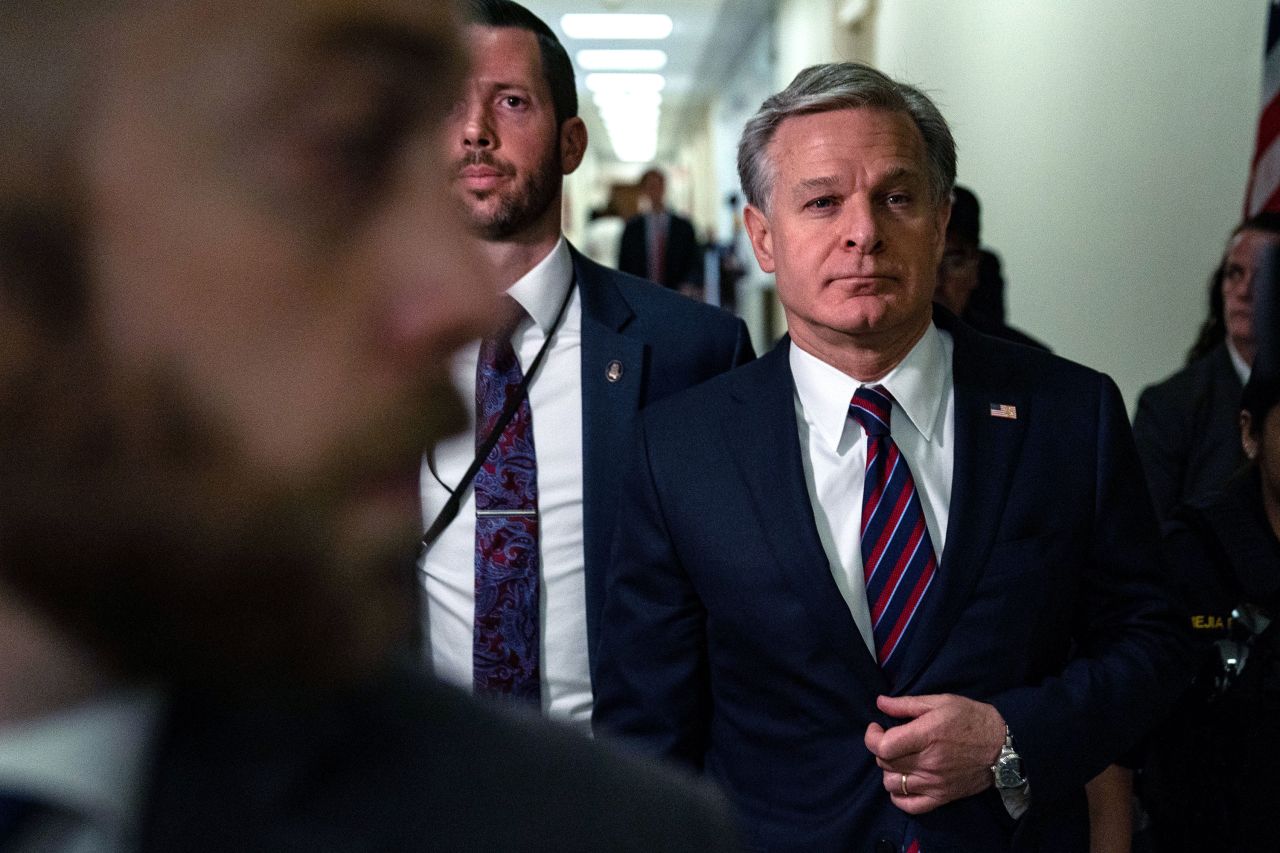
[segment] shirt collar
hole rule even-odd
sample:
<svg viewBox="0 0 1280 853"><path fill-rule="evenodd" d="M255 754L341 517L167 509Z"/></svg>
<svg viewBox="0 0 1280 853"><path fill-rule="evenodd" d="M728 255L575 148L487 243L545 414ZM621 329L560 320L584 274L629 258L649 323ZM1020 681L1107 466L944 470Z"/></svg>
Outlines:
<svg viewBox="0 0 1280 853"><path fill-rule="evenodd" d="M163 702L155 689L135 689L118 692L58 713L0 728L0 788L27 793L53 807L74 811L89 818L128 826L138 818L146 779L145 769Z"/></svg>
<svg viewBox="0 0 1280 853"><path fill-rule="evenodd" d="M573 279L573 263L566 239L562 234L553 249L527 273L510 287L506 293L517 301L544 333L548 334L554 325L561 305Z"/></svg>
<svg viewBox="0 0 1280 853"><path fill-rule="evenodd" d="M872 384L884 387L892 396L897 406L926 441L932 441L938 428L938 416L951 384L950 364L941 332L931 323L922 337L903 359L882 378ZM797 393L806 416L814 425L824 443L837 452L848 421L849 404L854 392L864 384L792 343L790 350L790 364Z"/></svg>
<svg viewBox="0 0 1280 853"><path fill-rule="evenodd" d="M1225 341L1232 366L1239 377L1242 384L1247 383L1251 373L1251 367L1236 349L1228 336Z"/></svg>

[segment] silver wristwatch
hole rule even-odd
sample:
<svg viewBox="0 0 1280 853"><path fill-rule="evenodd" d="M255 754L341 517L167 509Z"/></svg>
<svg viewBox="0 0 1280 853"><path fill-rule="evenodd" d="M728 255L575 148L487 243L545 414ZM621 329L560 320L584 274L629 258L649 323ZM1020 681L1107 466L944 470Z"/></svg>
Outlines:
<svg viewBox="0 0 1280 853"><path fill-rule="evenodd" d="M995 762L991 767L993 773L995 788L999 790L1019 789L1026 785L1027 781L1022 772L1021 758L1015 750L1009 729L1006 724L1006 734L1004 743Z"/></svg>

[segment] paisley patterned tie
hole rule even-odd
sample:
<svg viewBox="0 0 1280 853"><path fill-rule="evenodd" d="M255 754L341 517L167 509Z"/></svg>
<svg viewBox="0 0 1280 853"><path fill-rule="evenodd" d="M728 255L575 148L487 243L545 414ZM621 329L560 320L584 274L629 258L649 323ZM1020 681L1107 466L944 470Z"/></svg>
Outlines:
<svg viewBox="0 0 1280 853"><path fill-rule="evenodd" d="M476 504L475 606L473 641L473 682L476 693L507 696L540 704L539 564L539 527L536 462L531 411L526 395L476 475L474 485ZM481 444L493 428L511 395L519 393L523 376L508 333L482 342L476 380L476 443Z"/></svg>

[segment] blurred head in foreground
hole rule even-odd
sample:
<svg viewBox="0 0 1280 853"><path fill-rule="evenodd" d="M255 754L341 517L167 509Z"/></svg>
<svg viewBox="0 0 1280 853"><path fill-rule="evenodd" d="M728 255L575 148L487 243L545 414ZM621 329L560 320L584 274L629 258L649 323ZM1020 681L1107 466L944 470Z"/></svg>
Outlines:
<svg viewBox="0 0 1280 853"><path fill-rule="evenodd" d="M385 0L210 0L204 3L98 0L33 6L0 0L0 459L0 603L80 647L113 675L246 685L293 679L311 683L341 680L385 656L409 628L411 603L404 571L420 533L415 482L422 447L465 424L445 372L449 352L478 333L492 306L474 280L488 274L469 250L437 151L440 126L457 96L463 62L452 4Z"/></svg>

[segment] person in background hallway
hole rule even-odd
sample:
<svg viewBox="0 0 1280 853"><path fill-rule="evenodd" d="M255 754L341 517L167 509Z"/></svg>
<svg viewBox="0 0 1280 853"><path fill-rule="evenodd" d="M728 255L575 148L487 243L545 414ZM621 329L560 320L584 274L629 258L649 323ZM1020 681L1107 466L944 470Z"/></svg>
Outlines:
<svg viewBox="0 0 1280 853"><path fill-rule="evenodd" d="M511 721L399 663L413 623L410 575L419 524L416 484L421 448L466 422L446 371L450 351L486 329L494 304L483 259L466 244L434 144L465 65L452 4L286 0L88 0L38 4L0 0L0 460L0 847L9 853L183 853L187 851L594 850L729 849L732 829L710 795L534 720Z"/></svg>
<svg viewBox="0 0 1280 853"><path fill-rule="evenodd" d="M691 222L669 210L665 205L666 179L662 171L650 168L640 179L641 197L647 204L647 209L628 220L624 229L618 259L618 269L690 295L696 295L703 281L703 256Z"/></svg>
<svg viewBox="0 0 1280 853"><path fill-rule="evenodd" d="M1280 213L1263 213L1241 224L1232 235L1222 265L1223 340L1202 357L1166 379L1145 389L1140 395L1133 426L1146 477L1159 516L1166 519L1177 505L1219 488L1245 461L1240 449L1236 420L1240 395L1255 355L1253 304L1255 293L1254 277L1263 252L1280 243Z"/></svg>
<svg viewBox="0 0 1280 853"><path fill-rule="evenodd" d="M971 191L961 186L956 186L953 192L951 216L947 226L946 243L939 268L935 300L982 333L1041 349L1049 350L1044 344L1003 322L1003 310L999 320L991 319L986 315L970 309L972 298L979 285L979 274L983 251L980 246L980 210L977 198Z"/></svg>
<svg viewBox="0 0 1280 853"><path fill-rule="evenodd" d="M1167 529L1167 558L1191 612L1191 626L1198 641L1200 667L1193 687L1179 702L1172 718L1153 735L1142 783L1143 800L1150 817L1151 850L1168 853L1210 850L1273 850L1280 841L1280 784L1273 767L1280 740L1280 372L1260 359L1243 392L1237 433L1249 464L1217 491L1176 509Z"/></svg>
<svg viewBox="0 0 1280 853"><path fill-rule="evenodd" d="M1046 353L978 334L932 302L955 174L955 147L945 120L925 95L862 64L812 66L762 106L743 131L738 160L748 231L760 268L775 275L790 334L767 357L645 410L624 495L597 661L596 729L700 770L721 785L741 814L750 844L772 851L1084 851L1089 844L1084 785L1138 739L1181 688L1186 643L1158 561L1158 537L1120 394L1108 377Z"/></svg>
<svg viewBox="0 0 1280 853"><path fill-rule="evenodd" d="M578 114L572 64L549 26L510 0L476 0L467 5L471 72L447 130L444 153L452 165L451 193L469 226L471 240L495 268L510 320L505 336L464 349L453 366L457 385L476 396L476 431L442 444L424 466L421 483L424 518L430 530L454 490L461 509L423 556L427 652L438 674L465 687L526 701L554 718L588 729L592 703L590 660L605 594L605 574L616 514L622 463L640 407L732 368L754 356L744 323L723 311L696 303L637 278L604 268L579 254L561 235L562 177L578 168L587 146L587 130ZM546 344L546 354L522 403L471 485L459 485L483 438L495 429L500 406Z"/></svg>

